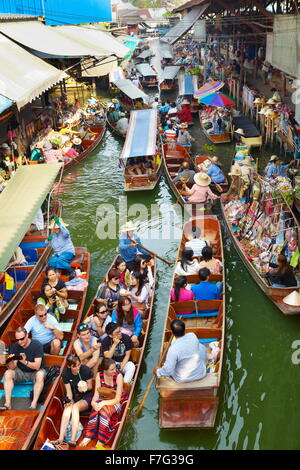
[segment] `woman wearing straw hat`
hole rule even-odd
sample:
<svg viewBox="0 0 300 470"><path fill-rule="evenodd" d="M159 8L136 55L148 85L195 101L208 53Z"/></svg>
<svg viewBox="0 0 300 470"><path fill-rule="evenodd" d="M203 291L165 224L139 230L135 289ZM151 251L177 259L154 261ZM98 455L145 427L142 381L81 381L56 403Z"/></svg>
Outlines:
<svg viewBox="0 0 300 470"><path fill-rule="evenodd" d="M66 270L71 274L74 270L69 263L74 259L75 253L74 246L72 242L69 230L66 228L69 224L65 224L61 218L55 217L50 223L49 227L52 231L45 243L48 245L49 241L54 252L54 255L48 260L48 265L56 269L62 269Z"/></svg>
<svg viewBox="0 0 300 470"><path fill-rule="evenodd" d="M214 200L220 198L214 194L213 194L209 186L211 183L211 178L205 173L201 172L194 175L194 179L195 183L190 190L184 183L183 188L188 196L186 199L189 203L205 203L208 197Z"/></svg>
<svg viewBox="0 0 300 470"><path fill-rule="evenodd" d="M140 247L137 247L137 243L141 244L140 237L134 232L137 228L130 220L121 229L121 235L119 241L119 249L121 257L125 260L127 269L130 271L133 269L136 257L138 253L142 253L146 256L143 257L148 261L152 258L147 251Z"/></svg>
<svg viewBox="0 0 300 470"><path fill-rule="evenodd" d="M179 131L177 139L177 143L183 146L189 146L190 148L192 141L196 140L189 134L188 130L187 132L188 125L187 123L183 123L179 125Z"/></svg>
<svg viewBox="0 0 300 470"><path fill-rule="evenodd" d="M73 146L73 148L79 153L83 152L84 150L83 146L80 144L82 144L82 140L78 137L76 137L72 140Z"/></svg>

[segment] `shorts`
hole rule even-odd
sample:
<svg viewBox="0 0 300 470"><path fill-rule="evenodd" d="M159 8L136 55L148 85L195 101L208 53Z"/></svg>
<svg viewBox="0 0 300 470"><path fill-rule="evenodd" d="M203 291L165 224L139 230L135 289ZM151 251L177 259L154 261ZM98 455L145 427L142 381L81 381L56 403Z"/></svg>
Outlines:
<svg viewBox="0 0 300 470"><path fill-rule="evenodd" d="M89 408L91 408L91 404L93 397L94 394L93 391L89 391L85 393L83 397L76 399L75 398L75 402L77 402L81 400L83 400L87 402Z"/></svg>
<svg viewBox="0 0 300 470"><path fill-rule="evenodd" d="M51 340L51 341L43 345L43 352L47 354L50 354L51 348L51 344L53 340ZM63 345L63 344L62 340L61 343L61 349Z"/></svg>
<svg viewBox="0 0 300 470"><path fill-rule="evenodd" d="M15 374L14 380L13 378L14 383L26 382L30 382L35 383L36 379L36 373L40 371L42 371L44 374L44 378L46 374L46 373L45 369L41 369L38 371L29 372L25 372L19 368L17 366L15 370L14 368Z"/></svg>

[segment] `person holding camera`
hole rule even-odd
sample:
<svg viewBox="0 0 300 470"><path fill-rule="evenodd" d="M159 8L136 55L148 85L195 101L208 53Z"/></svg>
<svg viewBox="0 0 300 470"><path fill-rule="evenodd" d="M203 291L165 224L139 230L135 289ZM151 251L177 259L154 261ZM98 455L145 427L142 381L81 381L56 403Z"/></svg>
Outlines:
<svg viewBox="0 0 300 470"><path fill-rule="evenodd" d="M80 413L90 409L93 396L93 385L92 381L93 377L93 373L90 368L80 362L80 360L76 355L70 354L67 358L66 368L63 370L62 377L66 392L66 396L62 400L64 407L60 428L59 436L57 440L52 442L53 445L61 445L64 441L67 429L70 419L72 424L71 439L68 443L70 447L76 447L76 435L78 431L78 427L80 418Z"/></svg>
<svg viewBox="0 0 300 470"><path fill-rule="evenodd" d="M97 338L91 335L90 329L88 323L83 323L78 326L77 331L78 337L74 343L74 348L75 352L82 364L87 366L92 369L95 376L98 369L101 344L98 342Z"/></svg>
<svg viewBox="0 0 300 470"><path fill-rule="evenodd" d="M43 349L44 353L55 355L59 355L60 350L62 346L63 332L59 329L59 325L55 317L47 312L46 306L39 304L35 308L35 315L30 318L26 323L24 327L28 333L32 333L32 339L39 341L43 345Z"/></svg>
<svg viewBox="0 0 300 470"><path fill-rule="evenodd" d="M101 283L99 287L96 295L97 299L101 299L107 306L111 310L116 308L118 299L119 299L121 288L122 290L124 286L120 282L120 274L118 270L112 267L108 273L106 282Z"/></svg>
<svg viewBox="0 0 300 470"><path fill-rule="evenodd" d="M41 295L37 301L37 305L43 305L46 309L48 314L52 315L59 323L61 315L65 314L66 309L62 302L61 298L57 295L55 290L52 286L48 284L43 284L41 291Z"/></svg>

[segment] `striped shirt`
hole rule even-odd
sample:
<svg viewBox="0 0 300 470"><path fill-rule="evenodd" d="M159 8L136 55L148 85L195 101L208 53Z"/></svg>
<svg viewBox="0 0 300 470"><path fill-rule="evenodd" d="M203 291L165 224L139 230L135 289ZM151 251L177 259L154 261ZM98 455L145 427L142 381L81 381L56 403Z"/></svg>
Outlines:
<svg viewBox="0 0 300 470"><path fill-rule="evenodd" d="M198 238L195 238L189 241L185 244L185 248L190 248L193 250L195 258L196 257L198 257L202 255L202 249L206 246L208 245L206 241Z"/></svg>

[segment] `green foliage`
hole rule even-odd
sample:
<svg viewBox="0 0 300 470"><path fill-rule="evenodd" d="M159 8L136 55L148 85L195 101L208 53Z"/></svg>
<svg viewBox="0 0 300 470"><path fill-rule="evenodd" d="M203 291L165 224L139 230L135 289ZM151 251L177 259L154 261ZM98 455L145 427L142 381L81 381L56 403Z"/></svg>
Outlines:
<svg viewBox="0 0 300 470"><path fill-rule="evenodd" d="M210 155L215 155L216 151L216 146L214 145L209 144L205 144L203 147L203 150Z"/></svg>

